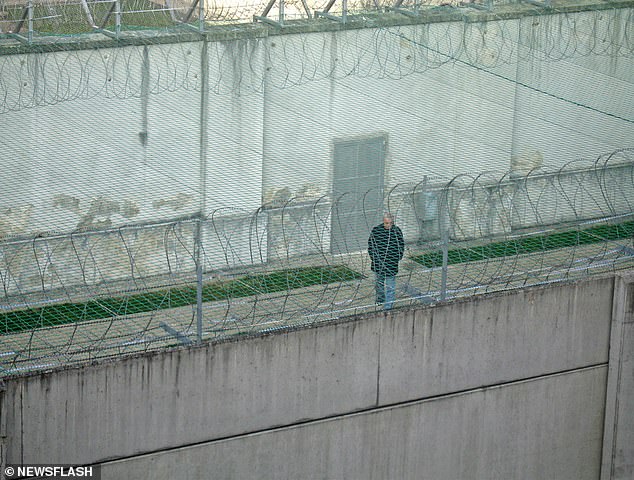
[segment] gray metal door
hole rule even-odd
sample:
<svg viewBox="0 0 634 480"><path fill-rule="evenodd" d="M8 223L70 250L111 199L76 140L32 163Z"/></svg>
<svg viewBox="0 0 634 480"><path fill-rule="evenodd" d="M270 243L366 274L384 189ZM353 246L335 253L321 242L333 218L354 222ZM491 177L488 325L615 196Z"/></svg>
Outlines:
<svg viewBox="0 0 634 480"><path fill-rule="evenodd" d="M333 254L356 252L367 248L367 238L372 227L380 222L383 212L384 162L386 138L381 136L372 138L348 141L337 141L334 146L333 200L331 250Z"/></svg>

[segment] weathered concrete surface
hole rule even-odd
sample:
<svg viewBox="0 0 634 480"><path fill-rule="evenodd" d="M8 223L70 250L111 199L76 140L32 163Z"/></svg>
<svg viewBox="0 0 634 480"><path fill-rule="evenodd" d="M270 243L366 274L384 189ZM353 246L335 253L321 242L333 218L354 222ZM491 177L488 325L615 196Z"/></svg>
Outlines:
<svg viewBox="0 0 634 480"><path fill-rule="evenodd" d="M596 479L599 473L605 376L606 366L519 383L385 408L362 414L356 414L215 442L102 465L103 479L132 478L138 480L186 478L241 479L412 479L420 480L497 479L540 479L573 480Z"/></svg>
<svg viewBox="0 0 634 480"><path fill-rule="evenodd" d="M20 388L8 392L9 402L23 407L20 431L26 432L20 456L27 462L92 462L218 438L395 403L607 362L612 278L562 287L532 290L458 302L431 309L403 310L385 318L382 314L356 321L243 341L174 351L91 367L19 379ZM44 452L39 447L40 441L52 445ZM18 451L10 447L10 460ZM21 419L11 419L17 425Z"/></svg>
<svg viewBox="0 0 634 480"><path fill-rule="evenodd" d="M380 404L387 404L541 375L607 362L612 302L612 278L604 278L560 288L529 289L507 294L482 297L452 303L450 308L437 308L409 311L394 321L382 323L379 386Z"/></svg>
<svg viewBox="0 0 634 480"><path fill-rule="evenodd" d="M634 404L634 275L630 275L616 278L612 324L612 333L606 402L605 431L603 451L602 480L629 480L634 478L634 415L632 411Z"/></svg>
<svg viewBox="0 0 634 480"><path fill-rule="evenodd" d="M9 462L22 459L26 462L92 462L250 432L275 426L368 408L375 405L378 340L375 321L349 323L304 331L145 356L118 362L20 379L8 393L9 417L13 439L9 446Z"/></svg>
<svg viewBox="0 0 634 480"><path fill-rule="evenodd" d="M615 277L594 277L578 282L483 296L432 306L375 313L320 326L234 341L166 351L83 367L8 378L1 406L6 442L6 463L104 463L104 478L150 478L387 478L417 478L413 472L429 472L429 478L597 478L603 468L605 479L625 479L632 464L631 419L628 409L633 397L631 324L614 319L631 318L632 290L614 287Z"/></svg>
<svg viewBox="0 0 634 480"><path fill-rule="evenodd" d="M559 171L557 178L542 178L545 169L521 182L504 182L493 189L494 175L459 176L474 194L451 193L451 236L454 240L510 233L510 230L632 212L630 200L634 195L630 165L611 158L592 164L597 157L632 145L631 1L577 0L540 11L526 2L497 2L494 12L471 8L423 8L418 19L397 12L357 16L344 26L324 19L279 30L254 24L213 28L202 37L186 34L106 40L100 33L84 44L75 37L27 46L14 39L2 39L0 99L3 162L0 170L0 238L12 241L0 247L0 281L7 295L77 287L174 272L191 273L194 232L189 226L163 229L161 223L197 217L200 212L213 220L203 230L203 246L210 269L329 251L335 142L387 137L384 192L397 192L390 202L409 242L437 238L437 209L432 215L410 200L404 189L446 183L459 172L507 172L512 167L512 178L544 163ZM299 220L288 218L296 209L262 210L263 202L279 208L292 199L311 202ZM563 166L580 158L593 159L574 172ZM129 225L156 225L131 233ZM487 135L474 134L474 124Z"/></svg>

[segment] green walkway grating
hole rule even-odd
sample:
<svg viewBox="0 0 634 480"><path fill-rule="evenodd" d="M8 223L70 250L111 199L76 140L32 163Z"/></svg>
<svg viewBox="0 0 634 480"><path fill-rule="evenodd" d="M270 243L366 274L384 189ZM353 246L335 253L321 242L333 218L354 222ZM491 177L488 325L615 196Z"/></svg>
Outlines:
<svg viewBox="0 0 634 480"><path fill-rule="evenodd" d="M97 299L79 303L68 303L49 305L41 307L11 311L0 314L0 327L3 334L78 322L93 320L187 306L196 304L196 285L187 286L117 297ZM361 274L344 266L319 266L290 269L264 274L249 275L232 280L208 282L203 287L203 302L208 302L286 291L310 286L355 280L361 278Z"/></svg>
<svg viewBox="0 0 634 480"><path fill-rule="evenodd" d="M571 230L558 232L546 235L527 236L513 240L491 243L484 245L466 248L450 249L448 253L448 261L449 265L531 253L571 247L627 238L631 238L634 234L634 220L617 224L601 225L581 230ZM413 256L410 258L428 268L442 267L442 250L437 250Z"/></svg>

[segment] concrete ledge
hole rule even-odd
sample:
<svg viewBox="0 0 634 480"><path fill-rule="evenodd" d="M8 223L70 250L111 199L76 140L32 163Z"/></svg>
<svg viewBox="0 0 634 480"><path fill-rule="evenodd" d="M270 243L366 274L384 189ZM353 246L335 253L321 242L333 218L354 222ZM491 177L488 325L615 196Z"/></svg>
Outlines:
<svg viewBox="0 0 634 480"><path fill-rule="evenodd" d="M606 277L588 282L580 282L561 287L537 288L471 298L438 308L399 311L389 322L382 323L379 386L380 404L387 404L526 378L604 363L608 361L610 331L607 319L611 317L613 278Z"/></svg>
<svg viewBox="0 0 634 480"><path fill-rule="evenodd" d="M426 398L596 366L607 365L614 278L596 277L580 282L484 296L434 306L375 313L313 328L300 329L242 340L172 350L78 368L70 368L8 379L4 401L8 436L7 463L95 463L232 437ZM596 415L594 409L585 415Z"/></svg>
<svg viewBox="0 0 634 480"><path fill-rule="evenodd" d="M634 404L634 275L630 274L617 277L615 287L614 306L611 329L610 356L605 411L605 430L603 446L603 458L601 476L601 480L629 480L634 478L634 416L631 409Z"/></svg>

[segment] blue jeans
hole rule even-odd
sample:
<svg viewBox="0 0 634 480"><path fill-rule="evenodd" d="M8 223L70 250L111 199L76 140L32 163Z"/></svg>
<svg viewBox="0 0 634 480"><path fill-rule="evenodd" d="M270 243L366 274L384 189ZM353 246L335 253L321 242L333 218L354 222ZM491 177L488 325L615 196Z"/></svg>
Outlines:
<svg viewBox="0 0 634 480"><path fill-rule="evenodd" d="M384 304L384 310L390 310L393 306L395 299L395 289L396 281L395 276L386 276L382 274L375 274L376 278L375 286L376 292L376 304Z"/></svg>

